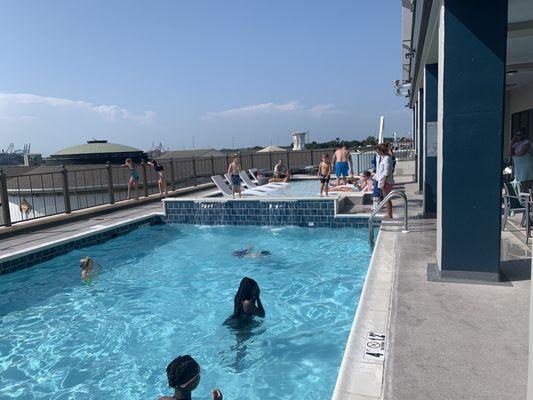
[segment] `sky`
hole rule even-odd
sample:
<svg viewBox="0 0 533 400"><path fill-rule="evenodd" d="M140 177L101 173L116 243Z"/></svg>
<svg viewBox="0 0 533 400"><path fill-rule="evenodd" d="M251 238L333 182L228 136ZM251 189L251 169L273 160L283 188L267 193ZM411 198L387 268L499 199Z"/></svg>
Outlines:
<svg viewBox="0 0 533 400"><path fill-rule="evenodd" d="M275 144L289 145L293 131L309 131L310 140L322 141L335 139L354 140L377 134L380 115L385 116L385 130L389 136L396 130L401 137L411 130L410 114L405 107L406 99L395 96L391 81L401 78L401 2L397 0L368 1L314 0L137 1L133 0L47 1L5 0L0 13L0 150L14 142L17 149L30 142L32 151L46 154L96 138L149 150L154 143L173 149L202 147L228 148Z"/></svg>

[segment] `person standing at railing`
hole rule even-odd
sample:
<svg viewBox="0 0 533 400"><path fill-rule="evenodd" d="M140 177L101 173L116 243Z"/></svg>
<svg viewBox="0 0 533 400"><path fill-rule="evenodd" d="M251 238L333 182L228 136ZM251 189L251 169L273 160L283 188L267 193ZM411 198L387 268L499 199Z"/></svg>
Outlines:
<svg viewBox="0 0 533 400"><path fill-rule="evenodd" d="M378 154L379 165L378 163L377 167L377 171L374 179L376 181L378 188L380 192L380 197L386 197L391 191L393 187L394 182L393 173L393 166L392 159L389 153L387 146L381 144L376 147ZM389 199L386 204L387 210L387 219L392 219L393 217L392 203Z"/></svg>
<svg viewBox="0 0 533 400"><path fill-rule="evenodd" d="M158 176L158 185L161 197L162 196L168 197L168 192L166 183L164 167L156 160L154 158L153 160L149 160L147 164L153 167L154 170Z"/></svg>
<svg viewBox="0 0 533 400"><path fill-rule="evenodd" d="M239 157L237 153L232 156L232 161L228 168L228 174L231 180L232 192L233 199L235 199L235 194L238 193L240 198L242 198L241 187L241 180L240 175L241 167Z"/></svg>
<svg viewBox="0 0 533 400"><path fill-rule="evenodd" d="M137 188L136 189L136 199L138 202L140 193L139 192L139 186L138 181L139 183L140 178L138 174L135 169L135 165L134 164L130 158L127 158L122 166L128 168L128 169L130 173L130 178L128 182L128 187L127 200L131 199L131 192L133 187Z"/></svg>
<svg viewBox="0 0 533 400"><path fill-rule="evenodd" d="M392 143L388 142L384 144L386 145L387 151L387 155L391 157L392 165L392 171L394 174L396 163L396 158L394 154Z"/></svg>

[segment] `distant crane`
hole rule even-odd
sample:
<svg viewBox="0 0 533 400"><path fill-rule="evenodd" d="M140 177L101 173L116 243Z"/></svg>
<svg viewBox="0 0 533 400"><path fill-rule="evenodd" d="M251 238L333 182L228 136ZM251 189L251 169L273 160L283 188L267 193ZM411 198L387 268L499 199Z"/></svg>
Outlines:
<svg viewBox="0 0 533 400"><path fill-rule="evenodd" d="M152 146L150 152L151 153L153 157L157 157L164 153L168 151L168 150L160 141L157 145L155 141L153 141Z"/></svg>
<svg viewBox="0 0 533 400"><path fill-rule="evenodd" d="M14 147L14 143L10 143L6 150L4 152L4 150L1 152L6 153L10 153L12 152Z"/></svg>

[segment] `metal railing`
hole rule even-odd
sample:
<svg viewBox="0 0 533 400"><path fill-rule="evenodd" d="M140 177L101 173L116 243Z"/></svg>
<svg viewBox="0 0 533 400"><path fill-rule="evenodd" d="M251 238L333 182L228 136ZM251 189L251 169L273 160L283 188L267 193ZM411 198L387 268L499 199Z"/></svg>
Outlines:
<svg viewBox="0 0 533 400"><path fill-rule="evenodd" d="M372 247L374 244L374 222L373 220L375 216L386 204L386 203L394 198L402 198L404 203L405 212L404 213L404 232L408 232L408 201L405 192L398 190L392 190L392 191L385 196L385 197L372 212L370 216L368 221L369 227L369 243Z"/></svg>
<svg viewBox="0 0 533 400"><path fill-rule="evenodd" d="M12 175L8 176L0 169L0 226L9 226L15 223L73 211L122 201L127 199L128 182L131 176L128 169L120 166L107 164L100 166L90 165L48 166L41 172ZM211 176L224 174L231 159L229 155L217 157L205 157L186 159L164 159L159 161L164 168L164 179L166 187L171 191L186 187L190 187L209 182ZM240 154L242 169L247 170L251 168L271 171L280 158L294 173L316 173L316 166L320 162L323 153L328 153L331 159L335 149L313 149L311 150ZM159 174L145 162L135 165L139 178L139 196L146 197L159 192L158 184ZM359 173L372 168L372 163L375 153L373 147L363 147L351 153L357 156L352 159L354 172ZM132 197L136 195L135 188Z"/></svg>

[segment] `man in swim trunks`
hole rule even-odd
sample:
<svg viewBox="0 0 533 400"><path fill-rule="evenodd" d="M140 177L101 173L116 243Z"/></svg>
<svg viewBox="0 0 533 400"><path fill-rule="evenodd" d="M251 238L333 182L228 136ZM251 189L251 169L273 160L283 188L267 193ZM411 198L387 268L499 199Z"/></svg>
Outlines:
<svg viewBox="0 0 533 400"><path fill-rule="evenodd" d="M340 183L340 179L342 175L345 186L346 185L349 172L350 166L349 162L351 162L351 155L346 146L344 146L336 150L332 159L332 164L334 167L336 178L336 183L337 187Z"/></svg>

